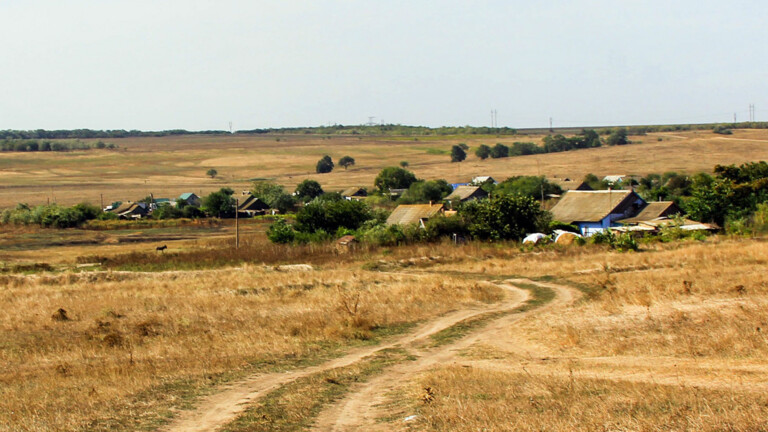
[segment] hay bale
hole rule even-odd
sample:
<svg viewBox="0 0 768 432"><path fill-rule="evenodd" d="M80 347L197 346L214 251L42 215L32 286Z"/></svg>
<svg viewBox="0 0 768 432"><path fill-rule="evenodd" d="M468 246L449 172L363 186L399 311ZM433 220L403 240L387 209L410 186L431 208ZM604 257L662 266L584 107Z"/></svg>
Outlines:
<svg viewBox="0 0 768 432"><path fill-rule="evenodd" d="M555 241L556 244L565 245L570 245L577 241L577 239L582 238L582 236L578 234L570 232L563 232L558 235Z"/></svg>

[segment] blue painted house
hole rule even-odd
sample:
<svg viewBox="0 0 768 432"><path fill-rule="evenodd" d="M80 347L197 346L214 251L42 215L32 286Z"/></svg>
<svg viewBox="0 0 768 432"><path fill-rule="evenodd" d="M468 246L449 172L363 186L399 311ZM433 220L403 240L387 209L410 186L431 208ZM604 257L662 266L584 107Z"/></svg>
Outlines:
<svg viewBox="0 0 768 432"><path fill-rule="evenodd" d="M561 199L551 210L554 220L576 225L584 236L590 236L600 231L606 230L613 226L620 226L616 221L637 216L647 204L642 198L633 191L627 190L610 190L588 191L572 190L565 193Z"/></svg>

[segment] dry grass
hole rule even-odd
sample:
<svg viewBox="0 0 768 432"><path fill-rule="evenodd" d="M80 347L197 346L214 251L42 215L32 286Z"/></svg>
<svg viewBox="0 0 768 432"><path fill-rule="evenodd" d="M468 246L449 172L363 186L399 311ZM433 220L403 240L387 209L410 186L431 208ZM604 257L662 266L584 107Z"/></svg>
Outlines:
<svg viewBox="0 0 768 432"><path fill-rule="evenodd" d="M17 431L134 429L141 421L182 403L171 389L175 384L190 383L199 394L218 374L305 358L332 347L371 339L378 331L438 315L461 305L486 300L495 288L458 279L433 276L384 275L352 270L331 270L296 273L274 272L255 265L217 271L169 272L152 274L118 273L6 276L0 294L0 334L0 364L4 364L0 377L0 424ZM66 311L66 320L51 317L60 307ZM360 292L354 309L348 302Z"/></svg>
<svg viewBox="0 0 768 432"><path fill-rule="evenodd" d="M709 391L681 386L671 386L569 377L533 376L522 371L497 371L449 366L434 371L420 378L417 385L412 386L404 397L417 401L426 386L434 389L434 401L429 404L421 404L419 416L412 424L397 422L400 430L458 431L479 430L510 431L756 431L768 428L768 408L764 397L759 395L740 395L725 391Z"/></svg>
<svg viewBox="0 0 768 432"><path fill-rule="evenodd" d="M122 148L118 151L94 150L85 152L53 153L4 153L0 158L0 177L4 185L0 190L0 209L20 203L42 204L51 199L66 205L86 200L98 204L102 194L105 202L142 199L152 191L156 197L174 197L186 191L204 195L225 185L238 190L248 187L251 179L273 179L291 189L305 178L317 179L327 190L340 190L349 186L371 186L380 169L407 160L417 176L425 178L444 178L450 182L463 182L477 175L490 175L500 180L513 175L546 175L550 177L582 178L587 172L602 174L640 174L671 171L689 172L710 171L715 164L740 163L768 158L768 130L738 130L726 137L703 131L652 134L631 137L635 145L481 161L472 154L461 164L452 164L446 154L430 154L429 150L448 150L453 145L464 141L473 149L482 144L511 143L515 141L541 142L543 135L409 138L383 137L263 136L176 136L156 138L131 138L112 140ZM348 170L338 169L329 174L317 175L314 170L317 159L327 153L336 160L345 155L355 157L356 165ZM215 180L204 175L209 168L216 168L220 174Z"/></svg>
<svg viewBox="0 0 768 432"><path fill-rule="evenodd" d="M405 383L399 393L391 395L387 426L398 430L659 430L710 430L755 431L768 429L768 361L768 277L764 271L768 256L768 244L762 239L732 239L712 238L704 243L653 244L640 253L624 254L598 248L545 249L539 252L513 255L503 259L490 256L485 260L443 264L437 271L480 271L500 275L552 276L557 280L584 288L585 297L570 307L543 311L510 328L507 340L486 341L466 351L460 365L430 370L418 380ZM426 405L419 399L426 385L436 390L435 403ZM410 423L402 423L401 419L418 412L422 416ZM406 397L407 404L395 402Z"/></svg>

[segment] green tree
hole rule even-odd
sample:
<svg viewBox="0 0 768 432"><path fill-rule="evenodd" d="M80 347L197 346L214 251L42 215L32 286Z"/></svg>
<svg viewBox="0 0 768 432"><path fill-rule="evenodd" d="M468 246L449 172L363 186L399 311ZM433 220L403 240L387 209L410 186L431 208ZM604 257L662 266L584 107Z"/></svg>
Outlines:
<svg viewBox="0 0 768 432"><path fill-rule="evenodd" d="M270 241L274 243L283 244L291 243L295 238L295 232L291 226L287 224L284 219L280 218L270 225L267 231L267 236Z"/></svg>
<svg viewBox="0 0 768 432"><path fill-rule="evenodd" d="M272 208L277 210L281 213L286 213L293 210L295 203L294 197L285 192L282 186L272 182L264 181L257 182L254 182L251 191L252 195L260 199Z"/></svg>
<svg viewBox="0 0 768 432"><path fill-rule="evenodd" d="M404 189L409 188L411 184L417 181L415 175L411 172L402 168L396 167L386 167L378 174L374 182L374 184L380 192L385 193L389 191L389 189Z"/></svg>
<svg viewBox="0 0 768 432"><path fill-rule="evenodd" d="M482 144L476 149L475 154L476 156L482 160L484 160L491 156L491 149L488 145Z"/></svg>
<svg viewBox="0 0 768 432"><path fill-rule="evenodd" d="M339 165L343 167L344 167L345 171L349 166L355 165L355 159L349 156L343 156L339 161Z"/></svg>
<svg viewBox="0 0 768 432"><path fill-rule="evenodd" d="M363 201L345 200L341 199L332 201L322 200L313 201L302 208L296 215L296 220L295 229L302 232L311 233L322 230L328 233L334 233L340 228L345 228L353 230L360 228L364 222L373 218L372 210Z"/></svg>
<svg viewBox="0 0 768 432"><path fill-rule="evenodd" d="M405 168L407 168L409 166L409 162L407 161L402 161L399 163L400 167Z"/></svg>
<svg viewBox="0 0 768 432"><path fill-rule="evenodd" d="M235 216L235 198L232 197L234 191L229 188L223 188L216 192L213 192L203 198L202 205L203 211L210 216L222 218Z"/></svg>
<svg viewBox="0 0 768 432"><path fill-rule="evenodd" d="M451 162L460 162L466 159L466 153L464 149L460 146L458 145L453 145L451 151Z"/></svg>
<svg viewBox="0 0 768 432"><path fill-rule="evenodd" d="M627 136L628 132L626 128L618 128L613 130L607 139L606 144L610 146L619 145L625 145L630 143Z"/></svg>
<svg viewBox="0 0 768 432"><path fill-rule="evenodd" d="M332 171L334 167L334 164L330 156L325 155L317 162L316 169L316 173L328 173Z"/></svg>
<svg viewBox="0 0 768 432"><path fill-rule="evenodd" d="M452 192L451 186L444 180L440 179L441 180L418 181L411 184L403 196L398 202L403 204L437 202L441 202L443 198Z"/></svg>
<svg viewBox="0 0 768 432"><path fill-rule="evenodd" d="M303 181L296 187L295 194L298 198L306 202L311 200L323 194L324 192L321 186L318 182L314 180L307 179Z"/></svg>
<svg viewBox="0 0 768 432"><path fill-rule="evenodd" d="M508 157L509 155L509 149L506 145L499 143L498 143L492 148L491 153L491 157L494 158L501 158Z"/></svg>
<svg viewBox="0 0 768 432"><path fill-rule="evenodd" d="M212 168L208 170L207 169L206 175L212 178L214 178L216 177L218 173L216 169Z"/></svg>
<svg viewBox="0 0 768 432"><path fill-rule="evenodd" d="M551 214L541 209L540 204L531 197L514 195L498 195L486 200L479 200L465 204L459 211L459 215L467 221L468 230L472 236L480 239L499 240L519 240L529 233L545 230L551 219Z"/></svg>
<svg viewBox="0 0 768 432"><path fill-rule="evenodd" d="M509 178L495 186L493 194L525 196L540 200L543 194L544 197L551 194L557 195L562 194L562 190L559 185L548 182L544 176L515 176Z"/></svg>

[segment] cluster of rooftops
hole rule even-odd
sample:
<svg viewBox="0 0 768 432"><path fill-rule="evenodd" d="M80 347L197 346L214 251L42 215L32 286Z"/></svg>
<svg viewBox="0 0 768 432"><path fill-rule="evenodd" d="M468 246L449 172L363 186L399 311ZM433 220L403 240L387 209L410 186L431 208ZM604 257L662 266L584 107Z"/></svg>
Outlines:
<svg viewBox="0 0 768 432"><path fill-rule="evenodd" d="M611 230L629 232L652 232L672 223L684 230L716 230L720 228L715 225L701 223L685 218L682 209L672 201L647 202L632 190L593 190L584 183L565 179L556 182L566 191L560 196L550 196L559 199L550 210L554 220L576 226L583 236L590 236L600 231ZM429 218L439 214L450 216L453 212L447 210L443 204L428 204L400 205L391 214L387 220L388 225L417 223L423 226ZM453 184L454 191L444 199L449 203L470 201L485 198L489 195L479 185L489 178L479 181L477 177L471 184Z"/></svg>
<svg viewBox="0 0 768 432"><path fill-rule="evenodd" d="M565 191L561 196L549 196L560 200L550 209L554 220L576 226L582 235L589 236L601 231L610 230L629 232L653 232L673 222L684 230L719 230L716 225L697 222L684 217L682 210L672 201L647 202L632 190L593 190L584 182L562 179L554 181ZM121 218L129 219L147 216L161 205L176 206L178 201L196 207L202 205L199 195L189 192L180 195L178 199L154 198L150 195L150 202L116 202L104 209L115 213ZM387 225L404 224L417 224L424 227L427 220L438 215L453 216L456 212L446 208L444 203L398 205L387 219ZM489 194L480 186L488 181L495 182L490 176L474 177L471 183L452 184L453 190L443 201L450 204L487 198ZM238 204L237 212L249 216L262 215L271 211L270 206L247 191L243 191L244 199ZM360 200L368 196L364 187L350 187L341 192L342 198L350 200ZM404 191L392 189L389 194L398 195ZM614 176L610 180L620 182L622 176Z"/></svg>

